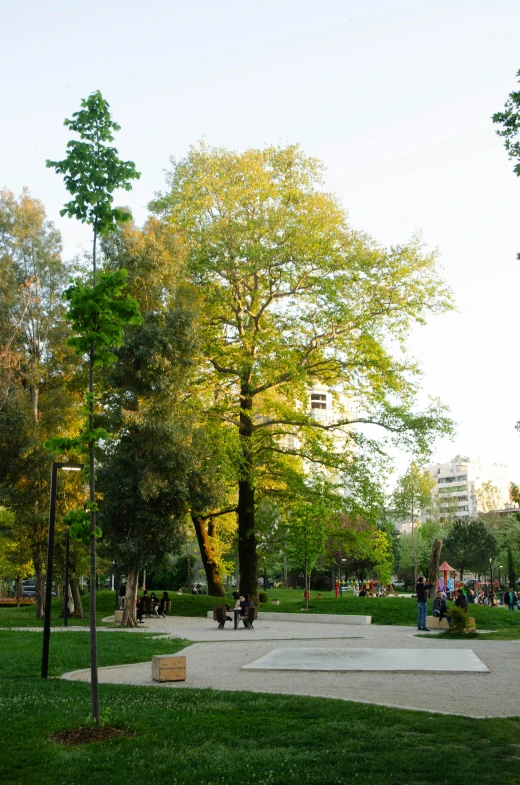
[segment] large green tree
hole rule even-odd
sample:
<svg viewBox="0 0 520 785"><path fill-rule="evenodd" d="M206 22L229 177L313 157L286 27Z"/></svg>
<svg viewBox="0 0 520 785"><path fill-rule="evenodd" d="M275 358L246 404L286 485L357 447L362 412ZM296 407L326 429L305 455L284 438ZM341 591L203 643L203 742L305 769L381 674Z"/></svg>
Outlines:
<svg viewBox="0 0 520 785"><path fill-rule="evenodd" d="M510 159L516 161L513 170L517 176L520 176L520 90L513 90L509 95L504 107L504 110L493 114L492 119L494 123L500 126L495 132L504 139L504 145ZM516 75L520 83L520 69ZM520 260L520 252L516 257Z"/></svg>
<svg viewBox="0 0 520 785"><path fill-rule="evenodd" d="M484 523L480 520L474 521L457 521L447 528L447 532L443 545L443 557L459 571L461 582L464 578L464 572L470 570L479 574L484 573L489 569L489 558L494 558L497 552L497 543L495 538L487 529Z"/></svg>
<svg viewBox="0 0 520 785"><path fill-rule="evenodd" d="M104 537L103 549L127 577L127 591L123 625L136 625L135 602L138 574L144 570L151 571L168 555L177 551L183 540L189 512L195 473L198 477L196 420L187 391L187 381L194 365L193 355L197 352L197 298L192 290L187 291L180 276L182 255L177 238L167 226L151 217L142 230L130 224L120 227L118 232L103 242L104 265L107 270L125 269L127 273L127 292L134 296L140 307L142 322L126 329L124 342L118 350L118 362L104 375L104 423L116 439L105 448L99 475L99 487L103 495L101 518Z"/></svg>
<svg viewBox="0 0 520 785"><path fill-rule="evenodd" d="M44 442L54 433L69 434L80 418L78 395L74 388L73 379L78 364L73 352L66 344L70 331L64 319L65 307L61 297L68 279L68 268L61 260L61 238L54 225L47 220L44 206L25 189L19 198L5 188L0 195L0 496L15 515L13 535L32 561L36 584L36 614L42 618L44 609L43 570L47 541L50 460ZM72 489L71 501L76 498Z"/></svg>
<svg viewBox="0 0 520 785"><path fill-rule="evenodd" d="M199 384L215 393L206 414L233 431L240 457L235 474L236 486L241 590L257 595L257 542L255 522L255 494L273 452L297 451L308 465L321 465L340 475L352 464L352 444L362 436L352 431L355 423L378 426L409 446L425 448L434 433L450 428L438 403L421 413L413 413L418 367L405 353L406 338L412 323L423 322L428 313L441 313L452 306L450 293L438 275L434 253L425 253L418 239L386 250L349 226L344 210L334 197L323 191L321 163L305 156L297 146L272 147L240 153L201 145L171 167L167 190L151 206L185 242L187 276L203 297L201 332L203 360ZM334 391L338 415L333 423L314 417L308 403L309 386L318 381ZM358 399L360 415L349 414L342 395ZM295 440L296 447L287 448L288 439Z"/></svg>

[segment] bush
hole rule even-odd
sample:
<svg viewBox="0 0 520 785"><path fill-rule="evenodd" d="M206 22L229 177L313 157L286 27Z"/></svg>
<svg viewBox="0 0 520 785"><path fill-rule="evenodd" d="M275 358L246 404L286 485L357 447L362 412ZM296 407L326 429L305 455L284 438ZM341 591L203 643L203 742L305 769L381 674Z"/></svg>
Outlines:
<svg viewBox="0 0 520 785"><path fill-rule="evenodd" d="M259 602L262 603L267 603L268 601L268 595L266 591L259 591Z"/></svg>
<svg viewBox="0 0 520 785"><path fill-rule="evenodd" d="M464 610L455 606L449 610L449 614L451 619L450 628L459 633L466 631L470 625L470 617L468 613Z"/></svg>

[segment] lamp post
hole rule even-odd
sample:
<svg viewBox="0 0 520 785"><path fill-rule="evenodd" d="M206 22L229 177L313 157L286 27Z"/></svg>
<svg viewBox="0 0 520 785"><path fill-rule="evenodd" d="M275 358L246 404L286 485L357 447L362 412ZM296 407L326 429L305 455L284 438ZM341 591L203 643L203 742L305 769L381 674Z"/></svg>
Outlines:
<svg viewBox="0 0 520 785"><path fill-rule="evenodd" d="M56 508L57 474L59 468L68 471L79 471L83 468L83 464L71 464L67 463L53 462L51 473L50 498L49 521L46 583L45 606L44 627L42 661L41 678L47 678L48 672L48 664L50 637L50 621L52 594L53 560ZM66 590L66 608L68 599L68 588ZM67 585L68 586L68 569L67 571ZM68 565L68 554L67 556L67 567Z"/></svg>
<svg viewBox="0 0 520 785"><path fill-rule="evenodd" d="M343 597L343 589L344 589L343 585L344 577L343 578L340 582L339 591L340 589L340 596ZM346 564L347 559L345 558L341 558L340 563L340 573L341 571L341 567L345 564Z"/></svg>
<svg viewBox="0 0 520 785"><path fill-rule="evenodd" d="M64 626L67 627L68 625L69 607L69 563L70 541L70 528L68 525L66 528L66 537L65 560L65 594L64 617Z"/></svg>
<svg viewBox="0 0 520 785"><path fill-rule="evenodd" d="M491 601L491 605L493 605L494 593L493 572L493 559L491 558L489 559L490 567L490 571L491 591L491 595L490 599Z"/></svg>

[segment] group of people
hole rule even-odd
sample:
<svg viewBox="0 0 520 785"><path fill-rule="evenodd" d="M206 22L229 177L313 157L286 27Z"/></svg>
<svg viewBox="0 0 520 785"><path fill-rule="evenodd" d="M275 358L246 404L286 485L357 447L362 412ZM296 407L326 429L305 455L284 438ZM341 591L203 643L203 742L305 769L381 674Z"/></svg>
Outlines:
<svg viewBox="0 0 520 785"><path fill-rule="evenodd" d="M433 588L432 584L425 583L423 576L419 576L416 588L416 592L418 609L417 624L417 629L421 631L431 631L426 626L427 607L428 591ZM448 612L447 601L447 596L445 592L438 590L433 601L433 607L432 616L439 618L439 624L445 617L450 624L451 620ZM468 606L468 599L464 593L463 589L459 588L456 592L455 599L455 606L467 612Z"/></svg>
<svg viewBox="0 0 520 785"><path fill-rule="evenodd" d="M252 627L252 625L246 618L246 609L249 608L254 607L254 603L250 600L250 596L246 593L242 596L238 591L234 591L232 596L235 601L234 610L239 611L239 616L246 628ZM226 605L226 610L231 610L230 606ZM230 621L233 620L229 617L225 617Z"/></svg>
<svg viewBox="0 0 520 785"><path fill-rule="evenodd" d="M136 597L137 622L144 623L143 618L143 614L166 617L166 612L169 601L169 597L168 592L165 591L159 601L154 592L149 595L146 589L144 589L142 597Z"/></svg>

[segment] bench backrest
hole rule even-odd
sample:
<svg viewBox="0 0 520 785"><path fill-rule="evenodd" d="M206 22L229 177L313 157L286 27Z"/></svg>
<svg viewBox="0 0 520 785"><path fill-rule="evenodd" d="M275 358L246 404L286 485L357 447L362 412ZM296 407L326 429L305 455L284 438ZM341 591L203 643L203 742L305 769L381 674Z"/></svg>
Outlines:
<svg viewBox="0 0 520 785"><path fill-rule="evenodd" d="M214 606L213 609L213 619L220 622L225 620L227 613L225 606Z"/></svg>

